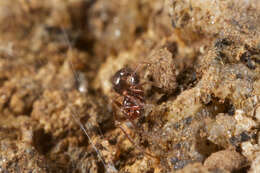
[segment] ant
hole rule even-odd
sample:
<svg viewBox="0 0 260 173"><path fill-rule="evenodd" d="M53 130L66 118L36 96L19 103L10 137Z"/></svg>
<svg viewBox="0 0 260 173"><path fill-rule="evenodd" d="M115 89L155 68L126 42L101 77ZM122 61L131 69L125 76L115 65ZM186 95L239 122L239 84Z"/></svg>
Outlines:
<svg viewBox="0 0 260 173"><path fill-rule="evenodd" d="M144 100L145 102L144 96L144 92L142 87L143 86L139 84L140 80L139 75L138 75L130 68L122 68L122 69L116 72L112 79L113 87L113 88L118 94L124 96L122 104L116 101L114 102L118 105L117 106L121 107L123 112L127 117L127 119L131 120L132 121L139 117L143 113L144 109Z"/></svg>
<svg viewBox="0 0 260 173"><path fill-rule="evenodd" d="M121 103L115 100L114 102L116 106L120 108L122 112L125 116L125 119L128 120L135 126L135 124L133 121L142 116L144 112L145 101L144 94L144 90L142 86L146 83L140 84L140 78L138 74L136 73L137 69L135 71L128 67L125 67L116 72L112 78L113 90L123 98ZM158 158L147 152L142 148L135 144L135 143L120 124L118 124L120 129L121 129L131 143L136 146L139 150L151 157L158 159Z"/></svg>
<svg viewBox="0 0 260 173"><path fill-rule="evenodd" d="M135 71L130 68L123 68L115 73L112 79L113 89L121 96L123 96L123 102L121 103L115 100L115 104L119 107L121 107L123 112L126 117L126 119L130 120L133 125L136 124L132 122L140 117L144 112L145 102L143 85L146 83L140 84L140 78L137 72L139 65ZM88 133L88 129L82 124L78 118L79 116L76 110L71 107L72 112L72 116L75 121L80 127L87 137L96 153L99 158L104 166L107 172L118 172L113 164L114 163L106 163L102 156L100 152L96 147ZM119 127L131 143L138 149L143 153L151 157L158 159L158 158L147 152L144 149L137 145L135 143L132 139L120 124ZM70 67L74 75L75 80L80 83L80 79L71 61L69 61ZM72 50L72 46L70 42L67 34L64 28L62 28L63 33L65 37L65 41L66 41L70 51Z"/></svg>

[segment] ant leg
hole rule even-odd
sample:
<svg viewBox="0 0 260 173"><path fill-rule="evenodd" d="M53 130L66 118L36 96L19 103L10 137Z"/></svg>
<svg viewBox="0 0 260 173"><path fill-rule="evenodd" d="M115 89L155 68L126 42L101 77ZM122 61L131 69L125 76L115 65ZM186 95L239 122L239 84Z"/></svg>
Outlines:
<svg viewBox="0 0 260 173"><path fill-rule="evenodd" d="M133 119L128 118L128 119L133 127L134 127L134 129L143 135L149 138L154 139L159 141L161 138L160 136L156 136L151 134L150 133L139 130L137 130L141 128L137 127L136 123L132 120L135 120ZM129 110L130 116L128 117L133 117L135 116L131 116L131 112L132 114L134 110L137 110L141 107L137 106L131 106L133 107L128 106L130 107L125 107L125 109ZM149 114L151 109L155 106L151 105L148 105L150 104L146 105L148 109L149 110L145 112L149 112L146 114ZM148 115L145 115L145 117L148 116Z"/></svg>
<svg viewBox="0 0 260 173"><path fill-rule="evenodd" d="M145 104L141 102L141 101L130 95L125 95L125 97L129 98L131 101L137 105L145 106L143 105Z"/></svg>
<svg viewBox="0 0 260 173"><path fill-rule="evenodd" d="M128 134L125 130L121 125L120 123L116 125L118 125L118 126L122 131L130 142L140 151L149 156L158 160L159 159L155 156L149 153L139 146L135 144L135 142L133 140Z"/></svg>
<svg viewBox="0 0 260 173"><path fill-rule="evenodd" d="M130 110L137 110L141 107L139 106L126 106L125 109Z"/></svg>
<svg viewBox="0 0 260 173"><path fill-rule="evenodd" d="M135 87L130 86L130 90L134 92L139 94L140 92L140 94L144 93L144 91Z"/></svg>
<svg viewBox="0 0 260 173"><path fill-rule="evenodd" d="M153 139L157 141L160 141L162 136L160 135L158 135L158 136L145 131L142 129L139 128L141 127L138 127L134 121L134 119L132 119L128 118L129 121L133 127L134 130L139 133L143 135L144 136L145 136L150 139ZM136 110L131 108L133 107L127 107L128 110ZM148 105L148 108L152 109L153 105ZM146 111L146 114L148 114L151 112L149 110L148 113ZM147 116L149 115L145 115L145 117Z"/></svg>
<svg viewBox="0 0 260 173"><path fill-rule="evenodd" d="M128 115L128 113L124 108L123 110L122 104L117 101L114 100L113 102L113 106L114 104L116 108L117 107L124 115ZM124 119L128 117L122 118L123 117L119 118L116 113L115 115L114 115L116 120L126 120Z"/></svg>
<svg viewBox="0 0 260 173"><path fill-rule="evenodd" d="M141 100L143 99L144 91L143 90L138 88L135 86L130 86L130 91L134 93L136 96L137 97Z"/></svg>
<svg viewBox="0 0 260 173"><path fill-rule="evenodd" d="M134 74L137 73L138 70L143 66L147 65L151 65L151 62L150 62L143 60L141 61L139 61L137 66L134 72Z"/></svg>
<svg viewBox="0 0 260 173"><path fill-rule="evenodd" d="M118 108L119 108L123 105L122 104L115 100L113 101L113 105L117 107Z"/></svg>
<svg viewBox="0 0 260 173"><path fill-rule="evenodd" d="M144 108L145 108L146 111L144 112L149 112L145 114L144 117L145 117L149 116L146 114L149 114L154 107L154 105L150 104L146 104ZM140 109L140 106L136 105L137 106L128 106L124 107L124 109L129 110L136 110Z"/></svg>
<svg viewBox="0 0 260 173"><path fill-rule="evenodd" d="M153 86L157 86L157 84L155 82L151 81L146 81L142 83L137 86L143 87L141 86L149 84Z"/></svg>

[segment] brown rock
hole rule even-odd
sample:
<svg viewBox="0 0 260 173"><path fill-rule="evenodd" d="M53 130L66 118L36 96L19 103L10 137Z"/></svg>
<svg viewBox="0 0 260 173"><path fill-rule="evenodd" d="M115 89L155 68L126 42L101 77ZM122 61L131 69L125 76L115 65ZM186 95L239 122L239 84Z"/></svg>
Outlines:
<svg viewBox="0 0 260 173"><path fill-rule="evenodd" d="M241 168L245 165L246 159L240 154L235 151L229 150L223 150L212 154L208 157L204 163L204 167L205 166L212 170L215 169L221 168L226 170L231 171L237 170Z"/></svg>
<svg viewBox="0 0 260 173"><path fill-rule="evenodd" d="M161 48L161 49L155 51L149 56L151 56L149 59L150 66L149 66L148 70L152 78L154 83L155 83L156 87L160 88L163 92L170 93L171 93L175 90L177 86L176 79L176 69L175 65L173 61L173 56L171 52L165 48Z"/></svg>
<svg viewBox="0 0 260 173"><path fill-rule="evenodd" d="M192 163L194 164L190 164L185 167L181 170L177 171L177 173L191 173L189 172L196 173L200 173L204 172L202 173L207 173L209 172L207 168L200 163Z"/></svg>

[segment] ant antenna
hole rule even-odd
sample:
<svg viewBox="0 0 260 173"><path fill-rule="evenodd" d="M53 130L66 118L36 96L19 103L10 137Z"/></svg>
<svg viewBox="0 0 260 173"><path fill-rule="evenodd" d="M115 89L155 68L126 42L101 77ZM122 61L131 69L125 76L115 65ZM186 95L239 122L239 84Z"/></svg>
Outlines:
<svg viewBox="0 0 260 173"><path fill-rule="evenodd" d="M135 144L135 142L133 140L128 134L123 127L119 124L119 127L125 135L130 142L136 147L137 147L137 149L149 156L153 158L158 159L157 157L147 152L142 148Z"/></svg>
<svg viewBox="0 0 260 173"><path fill-rule="evenodd" d="M98 157L102 163L105 168L105 169L107 173L113 173L118 172L114 165L112 164L106 164L101 154L94 144L89 134L88 135L87 129L80 121L78 117L79 117L79 115L77 111L72 108L72 106L69 106L71 111L72 111L72 114L71 114L74 120L80 127L87 137L92 147L95 151L96 152ZM69 51L73 50L72 49L72 46L69 40L69 38L64 28L62 26L62 29L65 39L66 42L69 47ZM69 61L69 65L70 65L72 71L75 78L79 83L80 79L76 71L75 70L73 65L71 61Z"/></svg>
<svg viewBox="0 0 260 173"><path fill-rule="evenodd" d="M140 68L142 64L138 64L138 65L133 73L134 74L138 73L137 72Z"/></svg>

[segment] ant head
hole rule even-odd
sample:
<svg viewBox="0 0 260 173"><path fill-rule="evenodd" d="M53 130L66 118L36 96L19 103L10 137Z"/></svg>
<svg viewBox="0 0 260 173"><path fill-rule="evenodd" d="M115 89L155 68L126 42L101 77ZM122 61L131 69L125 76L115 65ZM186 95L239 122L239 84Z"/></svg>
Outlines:
<svg viewBox="0 0 260 173"><path fill-rule="evenodd" d="M137 85L139 82L139 76L130 68L122 68L122 69L116 72L112 79L112 81L113 87L116 92L120 94L125 90L126 90L130 87L129 86Z"/></svg>

